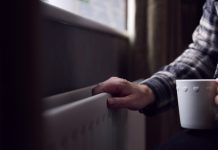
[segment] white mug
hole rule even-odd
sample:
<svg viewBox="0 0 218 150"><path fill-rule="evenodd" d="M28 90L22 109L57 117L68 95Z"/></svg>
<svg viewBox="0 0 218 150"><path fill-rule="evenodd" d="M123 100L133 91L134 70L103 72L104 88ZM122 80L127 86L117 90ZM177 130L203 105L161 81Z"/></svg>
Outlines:
<svg viewBox="0 0 218 150"><path fill-rule="evenodd" d="M215 80L216 79L189 79L185 80L176 80L177 91L178 101L179 113L181 126L184 128L195 129L208 129L217 128L218 126L217 122L218 106L215 105L215 103L214 99L217 93L217 84Z"/></svg>

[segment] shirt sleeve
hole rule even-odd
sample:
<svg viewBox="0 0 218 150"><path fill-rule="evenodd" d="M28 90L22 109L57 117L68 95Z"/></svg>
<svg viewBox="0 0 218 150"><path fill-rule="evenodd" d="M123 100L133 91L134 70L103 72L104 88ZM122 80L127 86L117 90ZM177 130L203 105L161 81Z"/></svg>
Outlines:
<svg viewBox="0 0 218 150"><path fill-rule="evenodd" d="M208 78L213 78L213 75L216 68L218 57L218 18L215 6L214 5L215 0L207 0L203 7L203 14L200 20L199 24L195 30L192 37L193 41L183 53L171 63L169 65L165 66L159 71L149 78L143 81L142 84L148 85L153 91L155 95L155 102L149 106L148 106L143 109L139 111L148 115L152 115L157 113L170 107L177 105L177 100L175 80L178 79L187 79Z"/></svg>

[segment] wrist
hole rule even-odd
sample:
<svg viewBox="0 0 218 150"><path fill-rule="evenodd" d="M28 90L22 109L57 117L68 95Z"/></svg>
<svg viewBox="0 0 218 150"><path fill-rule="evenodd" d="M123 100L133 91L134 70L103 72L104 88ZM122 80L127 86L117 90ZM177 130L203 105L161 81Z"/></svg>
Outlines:
<svg viewBox="0 0 218 150"><path fill-rule="evenodd" d="M145 106L149 105L155 102L155 96L152 89L148 86L144 84L141 84L139 85L141 89L142 90L144 95L145 95Z"/></svg>

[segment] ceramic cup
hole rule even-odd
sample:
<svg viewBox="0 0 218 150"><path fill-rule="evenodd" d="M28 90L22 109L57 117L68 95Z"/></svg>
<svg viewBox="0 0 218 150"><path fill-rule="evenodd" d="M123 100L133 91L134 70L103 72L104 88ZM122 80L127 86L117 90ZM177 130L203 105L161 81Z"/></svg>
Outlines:
<svg viewBox="0 0 218 150"><path fill-rule="evenodd" d="M209 129L218 127L217 125L218 107L215 103L214 99L217 93L217 84L214 79L191 79L189 80L176 80L177 91L178 101L179 113L181 126L184 128L193 129Z"/></svg>

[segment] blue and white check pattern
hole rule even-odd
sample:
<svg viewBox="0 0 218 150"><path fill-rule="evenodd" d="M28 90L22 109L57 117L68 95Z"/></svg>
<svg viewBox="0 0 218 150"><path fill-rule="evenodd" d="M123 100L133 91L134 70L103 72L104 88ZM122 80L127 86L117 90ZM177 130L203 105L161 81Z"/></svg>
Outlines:
<svg viewBox="0 0 218 150"><path fill-rule="evenodd" d="M140 111L146 114L153 114L158 112L166 108L177 105L177 100L175 80L178 79L190 79L205 78L209 79L214 77L215 70L218 70L216 67L218 60L218 15L216 9L216 5L218 9L218 3L214 0L207 0L203 7L203 14L199 24L195 30L193 34L193 41L183 53L170 64L166 66L162 69L149 78L144 81L143 80L143 84L147 84L153 91L156 97L155 103L147 107Z"/></svg>

